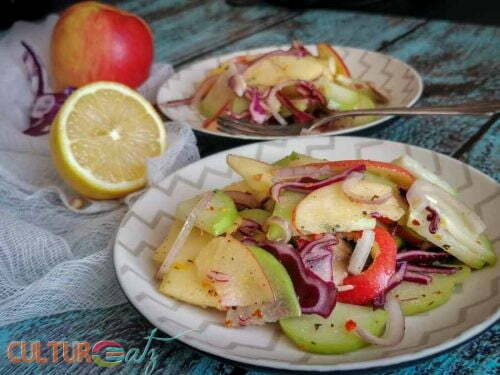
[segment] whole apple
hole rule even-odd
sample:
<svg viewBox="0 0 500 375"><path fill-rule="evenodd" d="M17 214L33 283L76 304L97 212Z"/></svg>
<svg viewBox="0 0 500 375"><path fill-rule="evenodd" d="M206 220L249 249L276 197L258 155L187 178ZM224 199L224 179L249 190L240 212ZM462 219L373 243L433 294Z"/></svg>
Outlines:
<svg viewBox="0 0 500 375"><path fill-rule="evenodd" d="M67 87L79 87L88 83L102 80L119 82L133 88L137 87L145 81L149 75L154 53L154 48L152 32L146 23L141 18L112 6L91 1L74 4L63 12L53 31L51 43L51 69L57 91Z"/></svg>

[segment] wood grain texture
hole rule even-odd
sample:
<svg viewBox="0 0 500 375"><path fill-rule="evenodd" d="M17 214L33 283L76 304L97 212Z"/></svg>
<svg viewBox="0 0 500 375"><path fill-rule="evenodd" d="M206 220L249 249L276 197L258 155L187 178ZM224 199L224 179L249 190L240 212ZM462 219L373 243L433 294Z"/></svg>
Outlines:
<svg viewBox="0 0 500 375"><path fill-rule="evenodd" d="M154 34L156 51L155 60L167 62L176 65L204 54L239 39L252 34L296 16L299 12L277 7L266 6L237 8L229 6L224 0L206 0L142 1L127 0L118 4L121 8L134 12L143 17L150 25Z"/></svg>
<svg viewBox="0 0 500 375"><path fill-rule="evenodd" d="M428 23L407 37L388 47L384 51L411 64L424 78L424 94L418 105L456 103L471 101L490 100L500 97L500 87L497 76L500 66L498 51L494 46L500 44L500 32L498 28L473 25L464 25L441 21ZM389 127L372 133L373 136L413 144L451 155L457 150L489 120L481 117L417 117L409 119L399 118Z"/></svg>
<svg viewBox="0 0 500 375"><path fill-rule="evenodd" d="M481 137L460 159L466 163L480 170L493 178L500 183L500 121L497 121L491 124L491 126Z"/></svg>

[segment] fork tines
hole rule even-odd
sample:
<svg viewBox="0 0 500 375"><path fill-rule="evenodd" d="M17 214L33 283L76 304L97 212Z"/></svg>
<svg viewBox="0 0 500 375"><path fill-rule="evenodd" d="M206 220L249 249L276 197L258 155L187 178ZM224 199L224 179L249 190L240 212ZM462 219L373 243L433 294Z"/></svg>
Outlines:
<svg viewBox="0 0 500 375"><path fill-rule="evenodd" d="M218 117L217 121L219 130L233 135L241 134L257 136L288 136L301 134L300 133L303 127L297 124L277 125L271 125L273 124L265 125L259 124L243 120L237 120L226 117Z"/></svg>

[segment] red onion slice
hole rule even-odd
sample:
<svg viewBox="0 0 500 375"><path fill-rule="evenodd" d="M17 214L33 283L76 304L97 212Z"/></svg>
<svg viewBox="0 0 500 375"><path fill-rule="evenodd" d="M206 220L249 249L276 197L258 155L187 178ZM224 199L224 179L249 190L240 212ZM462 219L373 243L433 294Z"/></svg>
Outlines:
<svg viewBox="0 0 500 375"><path fill-rule="evenodd" d="M45 70L41 63L39 58L31 47L25 41L21 41L22 46L26 49L22 57L23 62L26 68L31 89L34 95L38 96L46 93L47 89L47 82L48 82Z"/></svg>
<svg viewBox="0 0 500 375"><path fill-rule="evenodd" d="M213 196L213 192L208 192L203 194L198 202L194 207L187 217L177 237L168 253L159 269L156 274L156 278L160 280L162 279L164 274L169 270L174 261L176 257L183 247L197 220L202 211L208 206Z"/></svg>
<svg viewBox="0 0 500 375"><path fill-rule="evenodd" d="M304 193L308 193L315 190L325 186L345 180L351 173L365 171L367 167L363 164L349 169L341 173L327 179L322 180L315 182L283 182L274 184L271 189L271 196L275 201L279 201L280 193L282 189L290 190Z"/></svg>
<svg viewBox="0 0 500 375"><path fill-rule="evenodd" d="M345 194L354 201L369 204L380 204L384 203L392 196L392 192L390 191L385 194L381 196L375 196L368 198L365 196L358 194L355 190L355 188L364 177L364 173L355 172L350 175L342 184L342 189Z"/></svg>
<svg viewBox="0 0 500 375"><path fill-rule="evenodd" d="M431 207L426 205L425 209L430 213L426 216L427 221L429 221L429 226L428 226L430 234L435 234L438 230L440 221L440 217L437 211Z"/></svg>
<svg viewBox="0 0 500 375"><path fill-rule="evenodd" d="M289 86L293 85L298 81L294 80L288 80L277 84L273 86L269 93L268 97L266 102L269 109L274 118L282 125L286 125L287 121L278 113L281 107L281 103L277 97L277 93L282 89Z"/></svg>
<svg viewBox="0 0 500 375"><path fill-rule="evenodd" d="M446 274L452 274L456 273L459 269L459 267L447 266L424 266L412 265L408 265L407 270L411 272L427 273Z"/></svg>
<svg viewBox="0 0 500 375"><path fill-rule="evenodd" d="M230 281L230 275L218 271L212 270L208 272L206 276L210 281L217 282L226 282Z"/></svg>
<svg viewBox="0 0 500 375"><path fill-rule="evenodd" d="M404 262L399 264L399 268L391 277L388 282L388 284L384 291L381 293L374 299L373 304L374 307L383 307L386 302L386 297L388 293L400 284L404 280L404 276L407 271L408 263Z"/></svg>
<svg viewBox="0 0 500 375"><path fill-rule="evenodd" d="M318 102L320 105L325 106L327 105L327 102L323 94L316 87L313 83L306 81L302 81L302 80L297 83L297 90L306 98L311 99Z"/></svg>
<svg viewBox="0 0 500 375"><path fill-rule="evenodd" d="M314 116L304 111L299 110L292 102L292 101L285 96L283 95L279 92L278 93L277 91L276 96L283 106L284 106L292 113L294 117L296 122L300 124L307 124L313 121L315 118Z"/></svg>
<svg viewBox="0 0 500 375"><path fill-rule="evenodd" d="M291 180L300 179L306 177L316 179L327 176L331 176L332 172L329 166L326 165L322 167L315 167L304 165L306 166L286 167L276 169L272 172L273 176L273 181L278 182L286 180Z"/></svg>
<svg viewBox="0 0 500 375"><path fill-rule="evenodd" d="M366 342L377 345L384 346L394 346L401 342L404 336L405 326L405 320L399 301L393 296L389 295L385 304L384 307L388 314L388 318L385 331L382 337L378 337L361 327L357 327L356 331Z"/></svg>
<svg viewBox="0 0 500 375"><path fill-rule="evenodd" d="M326 234L321 238L309 243L300 250L300 256L305 266L323 280L327 282L333 282L333 258L334 246L338 244L339 242L336 236L331 234Z"/></svg>
<svg viewBox="0 0 500 375"><path fill-rule="evenodd" d="M397 254L397 261L400 262L406 261L410 263L429 263L438 260L450 257L450 254L445 252L434 252L419 250L411 250L403 252Z"/></svg>
<svg viewBox="0 0 500 375"><path fill-rule="evenodd" d="M262 231L262 226L258 223L250 219L244 218L243 218L239 227L238 226L238 231L247 236L252 236L259 231Z"/></svg>
<svg viewBox="0 0 500 375"><path fill-rule="evenodd" d="M284 218L277 216L271 216L271 217L267 219L267 225L274 224L280 227L284 233L284 237L280 242L288 243L292 237L293 233L293 230L289 221L284 219Z"/></svg>
<svg viewBox="0 0 500 375"><path fill-rule="evenodd" d="M243 209L244 208L258 208L260 205L259 201L250 193L246 192L236 191L231 191L225 191L226 194L231 197L239 210Z"/></svg>
<svg viewBox="0 0 500 375"><path fill-rule="evenodd" d="M23 133L32 136L39 136L49 133L49 128L57 114L57 113L68 97L74 90L73 88L66 88L63 92L57 93L47 93L47 81L46 72L39 58L31 47L25 41L20 41L25 50L22 58L26 69L28 78L32 91L35 96L35 99L30 113L29 126Z"/></svg>
<svg viewBox="0 0 500 375"><path fill-rule="evenodd" d="M414 272L408 271L406 271L403 280L406 281L421 284L428 284L432 281L432 277L429 275L422 274Z"/></svg>
<svg viewBox="0 0 500 375"><path fill-rule="evenodd" d="M357 242L353 252L349 263L348 268L349 273L356 275L362 273L375 239L375 232L372 230L363 230L361 237Z"/></svg>

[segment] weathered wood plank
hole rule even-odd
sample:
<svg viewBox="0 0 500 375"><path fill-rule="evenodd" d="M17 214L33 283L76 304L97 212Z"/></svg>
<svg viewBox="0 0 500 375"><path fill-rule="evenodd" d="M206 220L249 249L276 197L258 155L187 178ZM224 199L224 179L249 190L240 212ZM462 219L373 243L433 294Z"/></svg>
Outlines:
<svg viewBox="0 0 500 375"><path fill-rule="evenodd" d="M428 23L404 39L390 46L384 51L411 64L422 74L425 85L423 97L419 104L440 104L493 99L500 96L500 86L496 77L500 64L498 57L498 51L494 46L500 44L500 33L499 28L456 24L443 21ZM421 117L409 119L398 119L391 126L381 130L372 132L371 135L382 138L400 141L432 149L443 153L452 154L456 151L471 137L476 133L487 120L481 117L463 117L436 118Z"/></svg>
<svg viewBox="0 0 500 375"><path fill-rule="evenodd" d="M280 45L289 44L293 39L298 39L307 44L322 41L326 41L333 44L350 46L376 50L408 31L423 25L426 21L410 18L391 17L354 12L326 10L311 10L294 18L275 26L225 46L206 55L211 56L235 51L272 45Z"/></svg>
<svg viewBox="0 0 500 375"><path fill-rule="evenodd" d="M460 157L461 160L480 170L500 182L500 121L497 120L485 133L465 154Z"/></svg>
<svg viewBox="0 0 500 375"><path fill-rule="evenodd" d="M164 1L160 0L152 1L140 1L128 0L117 3L119 7L133 12L143 17L149 24L154 32L156 52L156 61L165 61L173 64L177 64L205 53L239 39L252 34L296 16L300 12L278 7L231 7L223 0L184 0Z"/></svg>

